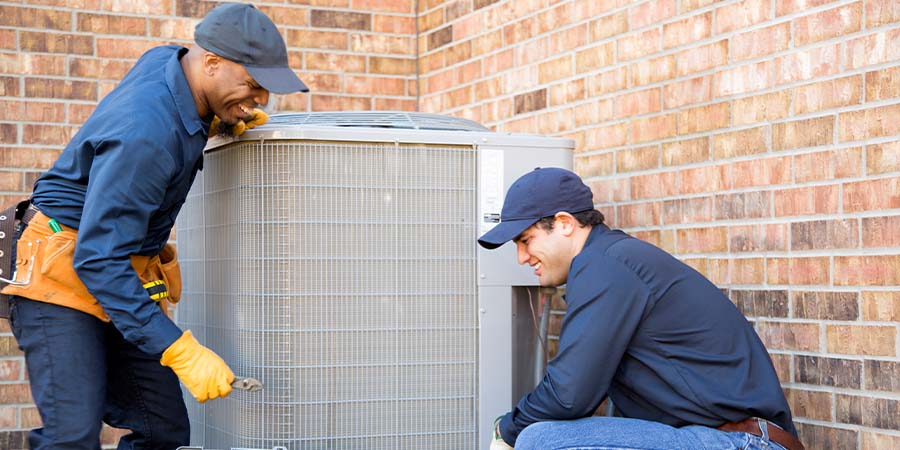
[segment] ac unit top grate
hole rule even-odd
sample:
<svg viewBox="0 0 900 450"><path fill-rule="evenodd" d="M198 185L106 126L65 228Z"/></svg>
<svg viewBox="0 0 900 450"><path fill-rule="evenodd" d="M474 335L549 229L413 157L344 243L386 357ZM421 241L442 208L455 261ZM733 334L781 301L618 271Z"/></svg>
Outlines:
<svg viewBox="0 0 900 450"><path fill-rule="evenodd" d="M283 113L272 115L267 124L260 128L264 130L266 126L294 126L305 125L345 127L402 129L481 132L490 130L474 121L444 115L424 113L405 112L361 111L343 111L339 112Z"/></svg>

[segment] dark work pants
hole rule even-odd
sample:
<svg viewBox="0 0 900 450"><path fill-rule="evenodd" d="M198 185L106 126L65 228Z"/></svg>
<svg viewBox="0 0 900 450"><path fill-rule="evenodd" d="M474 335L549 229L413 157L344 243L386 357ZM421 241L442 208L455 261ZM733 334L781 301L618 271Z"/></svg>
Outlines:
<svg viewBox="0 0 900 450"><path fill-rule="evenodd" d="M100 450L101 421L114 427L129 429L132 433L121 438L118 450L145 449L171 450L183 445L189 445L190 434L187 413L178 379L170 369L160 364L160 354L148 355L125 340L111 323L105 323L90 315L68 308L15 296L11 302L10 324L19 346L24 352L33 395L43 422L43 428L33 430L29 436L29 444L32 450L67 449Z"/></svg>

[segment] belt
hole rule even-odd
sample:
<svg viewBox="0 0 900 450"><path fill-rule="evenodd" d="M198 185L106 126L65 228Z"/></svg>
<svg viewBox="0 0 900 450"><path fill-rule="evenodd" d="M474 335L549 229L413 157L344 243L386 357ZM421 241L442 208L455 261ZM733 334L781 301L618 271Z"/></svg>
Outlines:
<svg viewBox="0 0 900 450"><path fill-rule="evenodd" d="M769 421L766 421L769 440L779 444L789 450L806 450L798 438ZM765 420L751 417L739 422L729 422L717 428L718 430L728 432L742 432L752 434L763 438L763 433L760 427L760 421Z"/></svg>
<svg viewBox="0 0 900 450"><path fill-rule="evenodd" d="M22 223L27 225L40 210L33 204L30 204L28 208L27 208L22 216L21 221Z"/></svg>

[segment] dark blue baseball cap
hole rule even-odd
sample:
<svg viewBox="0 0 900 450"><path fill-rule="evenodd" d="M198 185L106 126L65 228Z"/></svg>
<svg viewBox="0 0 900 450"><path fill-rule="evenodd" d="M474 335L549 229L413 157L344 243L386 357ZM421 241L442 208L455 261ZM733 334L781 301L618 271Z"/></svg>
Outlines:
<svg viewBox="0 0 900 450"><path fill-rule="evenodd" d="M575 173L561 168L537 168L515 181L507 192L501 212L500 223L477 240L483 248L494 249L515 238L542 218L554 216L558 212L578 213L594 209L592 190Z"/></svg>
<svg viewBox="0 0 900 450"><path fill-rule="evenodd" d="M273 93L284 94L298 91L305 92L309 90L289 66L286 45L275 24L263 13L250 4L234 3L223 3L210 11L202 21L196 26L194 38L197 44L204 49L227 59L241 64L262 87Z"/></svg>

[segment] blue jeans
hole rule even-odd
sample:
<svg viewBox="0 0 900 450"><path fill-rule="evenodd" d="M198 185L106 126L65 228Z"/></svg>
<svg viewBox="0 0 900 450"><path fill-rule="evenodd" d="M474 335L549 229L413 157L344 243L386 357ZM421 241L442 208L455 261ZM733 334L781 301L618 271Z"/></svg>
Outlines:
<svg viewBox="0 0 900 450"><path fill-rule="evenodd" d="M710 450L759 450L763 449L784 450L782 446L765 438L742 432L725 432L703 426L690 426L675 428L658 422L614 417L591 417L572 421L557 421L541 422L530 425L521 432L515 445L516 450Z"/></svg>
<svg viewBox="0 0 900 450"><path fill-rule="evenodd" d="M30 431L29 444L32 450L59 449L100 450L101 421L114 427L129 429L132 433L121 438L118 450L145 449L170 450L189 443L190 436L188 416L177 377L169 368L160 364L160 355L147 354L125 340L112 324L103 322L90 315L68 308L14 296L10 304L10 324L20 349L24 351L33 396L43 422L43 427Z"/></svg>

